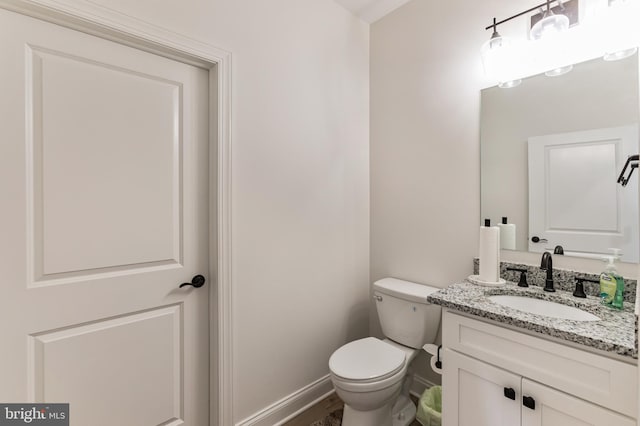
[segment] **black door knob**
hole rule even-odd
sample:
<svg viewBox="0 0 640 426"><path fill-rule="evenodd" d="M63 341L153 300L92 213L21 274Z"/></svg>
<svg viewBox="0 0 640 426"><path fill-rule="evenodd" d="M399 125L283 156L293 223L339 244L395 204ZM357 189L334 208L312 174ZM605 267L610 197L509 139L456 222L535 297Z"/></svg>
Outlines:
<svg viewBox="0 0 640 426"><path fill-rule="evenodd" d="M179 286L181 288L185 286L192 286L196 288L198 288L202 287L205 283L205 277L201 275L197 275L192 278L192 279L190 283L184 283Z"/></svg>
<svg viewBox="0 0 640 426"><path fill-rule="evenodd" d="M531 239L532 242L535 243L544 242L544 243L548 242L548 240L543 238L541 238L537 236L533 236Z"/></svg>

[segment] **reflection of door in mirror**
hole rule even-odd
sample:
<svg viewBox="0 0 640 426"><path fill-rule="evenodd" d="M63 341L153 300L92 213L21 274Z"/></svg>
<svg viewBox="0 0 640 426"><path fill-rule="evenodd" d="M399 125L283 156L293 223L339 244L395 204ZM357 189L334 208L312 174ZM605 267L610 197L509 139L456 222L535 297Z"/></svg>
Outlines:
<svg viewBox="0 0 640 426"><path fill-rule="evenodd" d="M630 237L638 234L638 191L635 179L626 189L616 183L617 176L628 156L638 152L638 125L625 126L532 137L528 138L529 202L529 252L553 251L555 246L561 245L566 255L601 258L605 254L609 253L608 248L621 248L625 262L638 262L638 242Z"/></svg>
<svg viewBox="0 0 640 426"><path fill-rule="evenodd" d="M638 54L623 60L608 62L600 58L575 65L570 73L555 77L548 77L543 74L524 79L521 85L512 89L494 87L482 89L481 100L480 154L481 162L481 219L489 218L494 223L499 223L502 217L508 217L508 223L515 225L516 241L516 251L528 251L532 236L529 232L529 188L528 139L535 136L578 133L637 124L640 116ZM576 175L584 174L581 179L582 185L573 188L576 193L591 191L595 164L576 169ZM572 209L573 219L578 223L589 220L583 217L584 213L605 209L600 199L596 204ZM621 229L630 244L640 247L638 227L631 229ZM570 246L567 256L593 250ZM633 188L622 188L619 184L617 189L619 196L632 193ZM622 262L633 262L630 257L631 253L628 249L626 255L621 258ZM627 153L620 152L615 160L624 162ZM582 150L574 147L561 152L576 152ZM556 194L561 200L560 186L555 185ZM556 248L547 240L543 248ZM637 186L638 178L630 180ZM615 172L621 172L620 164ZM586 145L582 151L589 152ZM617 174L611 184L615 185Z"/></svg>

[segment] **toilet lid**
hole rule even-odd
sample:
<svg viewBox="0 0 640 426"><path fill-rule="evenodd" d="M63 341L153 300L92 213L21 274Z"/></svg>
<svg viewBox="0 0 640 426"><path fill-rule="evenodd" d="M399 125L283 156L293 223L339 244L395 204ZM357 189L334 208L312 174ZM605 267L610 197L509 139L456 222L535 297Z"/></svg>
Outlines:
<svg viewBox="0 0 640 426"><path fill-rule="evenodd" d="M403 367L405 362L405 354L402 350L392 346L376 338L369 337L346 344L334 352L330 358L329 362L329 366L332 373L343 378L351 380L368 380L390 375L395 373Z"/></svg>

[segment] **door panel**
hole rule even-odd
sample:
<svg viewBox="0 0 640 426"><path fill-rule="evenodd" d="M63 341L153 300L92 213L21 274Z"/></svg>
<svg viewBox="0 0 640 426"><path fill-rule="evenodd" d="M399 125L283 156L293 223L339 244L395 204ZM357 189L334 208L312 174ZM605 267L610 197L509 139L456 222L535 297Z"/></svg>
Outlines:
<svg viewBox="0 0 640 426"><path fill-rule="evenodd" d="M579 399L523 378L522 383L522 394L535 398L535 409L522 408L522 426L636 426L635 421L596 405Z"/></svg>
<svg viewBox="0 0 640 426"><path fill-rule="evenodd" d="M0 368L0 402L69 402L72 425L103 425L208 424L209 360L209 287L213 280L208 275L208 74L205 70L0 9L0 53L5 64L0 81L0 113L5 114L0 131L0 193L3 209L0 225L0 269L3 283L0 287L0 335L3 340ZM200 289L177 287L197 274L207 275L208 283Z"/></svg>
<svg viewBox="0 0 640 426"><path fill-rule="evenodd" d="M443 379L443 414L443 426L513 426L520 423L520 376L513 374L460 354L449 349L445 349ZM505 398L505 388L514 389L514 399Z"/></svg>
<svg viewBox="0 0 640 426"><path fill-rule="evenodd" d="M61 273L91 274L101 269L130 265L134 267L157 262L179 263L181 259L180 157L181 153L180 122L182 94L180 84L79 57L71 57L67 54L31 47L26 54L31 65L28 87L33 94L29 107L32 117L33 151L32 174L33 189L34 243L36 251L34 278L36 282Z"/></svg>
<svg viewBox="0 0 640 426"><path fill-rule="evenodd" d="M638 197L636 187L625 189L616 183L618 175L628 156L638 152L638 125L624 126L533 137L528 139L529 192L529 251L537 252L552 251L556 245L562 245L566 255L600 258L611 247L623 249L623 261L637 262L639 257L638 242L633 236L638 234ZM532 241L534 235L542 239L537 243Z"/></svg>
<svg viewBox="0 0 640 426"><path fill-rule="evenodd" d="M174 305L123 317L74 327L59 331L40 333L31 337L33 347L31 364L32 368L32 383L35 399L41 401L73 401L73 419L91 419L91 425L108 424L104 419L119 424L156 425L181 418L181 372L182 306ZM96 400L109 401L112 406L96 404ZM112 394L112 389L120 389L116 394Z"/></svg>

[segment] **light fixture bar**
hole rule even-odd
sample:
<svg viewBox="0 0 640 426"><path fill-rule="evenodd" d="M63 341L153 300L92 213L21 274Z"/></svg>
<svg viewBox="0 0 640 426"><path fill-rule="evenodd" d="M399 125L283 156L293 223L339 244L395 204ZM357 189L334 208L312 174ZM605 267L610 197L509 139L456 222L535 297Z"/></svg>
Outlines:
<svg viewBox="0 0 640 426"><path fill-rule="evenodd" d="M557 2L560 7L564 2L561 0L553 0L549 2L546 1L541 4L524 11L512 16L502 20L496 23L494 17L494 23L486 27L485 30L488 30L504 23L521 16L534 11L541 8L541 7L545 7L549 4Z"/></svg>

